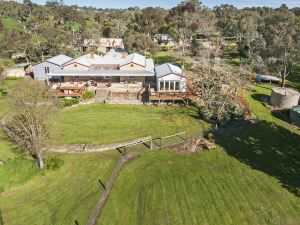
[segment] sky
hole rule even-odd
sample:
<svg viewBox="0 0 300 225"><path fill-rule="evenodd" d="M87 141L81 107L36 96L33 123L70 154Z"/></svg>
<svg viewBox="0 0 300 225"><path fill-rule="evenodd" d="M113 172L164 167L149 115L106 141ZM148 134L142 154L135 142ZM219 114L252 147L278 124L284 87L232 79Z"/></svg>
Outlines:
<svg viewBox="0 0 300 225"><path fill-rule="evenodd" d="M64 3L68 5L72 5L76 4L82 6L93 6L99 8L126 8L136 6L143 8L149 6L158 6L166 8L171 8L183 0L110 0L112 1L106 0L64 0ZM278 7L282 4L287 4L290 8L295 7L300 7L300 0L242 0L202 0L203 4L208 6L211 8L217 5L224 4L230 4L234 5L239 8L254 6L263 6ZM40 4L44 4L47 0L33 0L31 1ZM22 0L17 1L22 2Z"/></svg>

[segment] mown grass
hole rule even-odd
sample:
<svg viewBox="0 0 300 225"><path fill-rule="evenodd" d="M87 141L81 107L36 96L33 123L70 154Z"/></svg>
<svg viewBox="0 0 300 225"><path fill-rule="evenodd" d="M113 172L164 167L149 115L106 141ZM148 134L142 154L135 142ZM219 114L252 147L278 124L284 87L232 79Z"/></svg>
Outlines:
<svg viewBox="0 0 300 225"><path fill-rule="evenodd" d="M225 151L219 148L211 152L207 152L196 155L175 154L164 151L148 153L128 165L121 173L113 191L97 224L106 225L120 224L124 225L163 224L177 225L182 224L210 224L214 225L233 224L298 224L300 220L300 203L299 199L282 187L276 179L250 167L227 155Z"/></svg>
<svg viewBox="0 0 300 225"><path fill-rule="evenodd" d="M58 139L58 144L81 144L86 143L96 145L98 145L125 141L141 137L148 136L158 137L175 133L186 131L190 134L194 134L203 131L203 129L208 127L208 124L196 118L197 116L196 112L191 108L154 107L125 105L92 104L94 105L80 106L64 110L61 114Z"/></svg>
<svg viewBox="0 0 300 225"><path fill-rule="evenodd" d="M65 161L65 165L56 170L49 172L44 176L35 178L21 187L9 190L1 195L0 200L0 222L2 220L3 224L17 225L50 224L75 224L75 219L80 224L85 224L92 213L103 190L98 181L99 178L105 183L107 182L119 156L117 152L108 152L104 153L79 155L61 155L60 157Z"/></svg>
<svg viewBox="0 0 300 225"><path fill-rule="evenodd" d="M165 151L149 153L131 163L122 171L110 198L97 224L131 224L214 224L300 224L300 185L299 181L300 173L300 159L299 155L300 137L299 132L273 116L265 104L259 101L256 95L270 95L271 89L267 87L255 87L253 91L247 93L246 97L252 106L253 110L260 120L259 124L217 136L216 140L220 147L210 152L205 152L198 155L187 155L170 153Z"/></svg>
<svg viewBox="0 0 300 225"><path fill-rule="evenodd" d="M8 141L6 136L3 131L1 125L0 128L0 160L6 160L10 158L15 156L15 154L11 151L14 147L11 142ZM9 96L3 96L5 97L0 97L0 118L7 112L9 111L9 106L10 108L9 101ZM16 80L6 80L2 86L3 87L7 90L10 91L18 84L23 80L18 79Z"/></svg>

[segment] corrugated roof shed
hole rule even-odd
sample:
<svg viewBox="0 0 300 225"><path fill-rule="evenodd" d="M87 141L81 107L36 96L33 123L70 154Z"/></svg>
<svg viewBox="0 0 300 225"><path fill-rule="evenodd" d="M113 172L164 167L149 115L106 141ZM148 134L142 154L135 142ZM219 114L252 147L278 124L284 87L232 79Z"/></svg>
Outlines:
<svg viewBox="0 0 300 225"><path fill-rule="evenodd" d="M62 54L61 54L59 55L58 55L54 57L50 58L47 60L45 61L47 61L54 64L59 65L60 65L60 66L73 59L73 58L70 57Z"/></svg>
<svg viewBox="0 0 300 225"><path fill-rule="evenodd" d="M160 65L156 67L155 68L156 75L157 77L161 77L169 74L175 74L180 76L184 76L184 74L182 70L182 69L177 66L167 63Z"/></svg>

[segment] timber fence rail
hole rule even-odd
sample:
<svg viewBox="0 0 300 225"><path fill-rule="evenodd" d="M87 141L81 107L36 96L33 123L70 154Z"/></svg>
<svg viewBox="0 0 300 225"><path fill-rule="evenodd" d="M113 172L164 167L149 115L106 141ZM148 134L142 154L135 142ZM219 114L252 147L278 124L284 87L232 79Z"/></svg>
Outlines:
<svg viewBox="0 0 300 225"><path fill-rule="evenodd" d="M125 164L132 159L136 158L139 154L126 154L125 156L121 155L119 160L116 165L114 170L107 184L104 188L104 192L100 198L95 209L88 222L87 225L96 225L97 221L101 214L103 208L109 197L114 184L118 175Z"/></svg>
<svg viewBox="0 0 300 225"><path fill-rule="evenodd" d="M151 136L146 136L148 137L144 137L125 142L103 145L99 146L95 146L86 144L68 145L58 146L54 146L50 147L49 151L51 152L58 153L81 153L98 152L102 152L111 150L116 149L120 149L126 147L135 146L133 145L143 144L147 142L150 142L150 146L151 148L152 138Z"/></svg>

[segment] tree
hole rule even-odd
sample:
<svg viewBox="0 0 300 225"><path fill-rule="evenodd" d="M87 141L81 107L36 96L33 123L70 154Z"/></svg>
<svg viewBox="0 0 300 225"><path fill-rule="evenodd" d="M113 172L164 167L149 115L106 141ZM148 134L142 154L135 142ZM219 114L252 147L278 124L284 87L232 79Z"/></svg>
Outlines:
<svg viewBox="0 0 300 225"><path fill-rule="evenodd" d="M293 13L286 8L285 7L281 7L268 15L265 20L265 25L262 31L263 36L266 42L266 48L262 49L261 54L262 58L266 61L269 69L272 70L272 69L277 71L282 80L281 86L284 87L286 78L290 73L292 69L295 62L299 59L300 53L300 43L299 39L300 35L300 19Z"/></svg>
<svg viewBox="0 0 300 225"><path fill-rule="evenodd" d="M222 65L222 67L203 64L192 70L191 74L189 74L191 83L191 92L193 96L193 100L196 104L199 114L206 119L215 121L217 124L224 123L232 119L240 119L245 117L249 111L245 102L241 96L244 85L245 87L246 81L245 77L234 68Z"/></svg>
<svg viewBox="0 0 300 225"><path fill-rule="evenodd" d="M52 136L53 132L52 128L57 117L57 109L55 101L49 96L46 85L38 81L27 80L20 85L14 92L15 93L12 97L12 111L7 116L2 124L9 138L18 144L23 151L30 154L33 158L37 160L40 168L44 169L45 165L44 160L46 156L49 142Z"/></svg>
<svg viewBox="0 0 300 225"><path fill-rule="evenodd" d="M138 52L142 54L144 54L148 51L154 53L159 50L159 46L147 35L145 34L135 33L133 34L129 34L125 36L124 41L125 48L132 52Z"/></svg>
<svg viewBox="0 0 300 225"><path fill-rule="evenodd" d="M148 7L140 11L136 12L135 17L137 18L135 18L137 25L137 31L141 33L144 33L152 37L156 34L158 33L159 29L163 26L165 22L165 18L167 15L167 11L161 8L158 8Z"/></svg>

